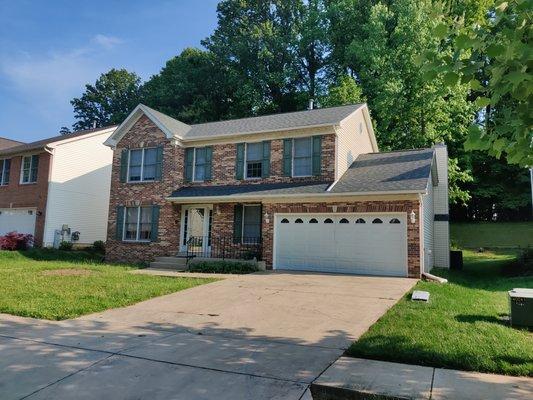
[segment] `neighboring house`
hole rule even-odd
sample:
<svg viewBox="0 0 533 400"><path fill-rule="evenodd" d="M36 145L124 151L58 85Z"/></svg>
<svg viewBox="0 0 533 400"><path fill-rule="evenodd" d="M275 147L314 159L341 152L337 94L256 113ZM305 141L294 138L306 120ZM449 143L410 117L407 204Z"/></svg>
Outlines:
<svg viewBox="0 0 533 400"><path fill-rule="evenodd" d="M0 137L0 150L8 149L8 148L16 146L23 144L23 142L21 142L17 141L2 137Z"/></svg>
<svg viewBox="0 0 533 400"><path fill-rule="evenodd" d="M241 258L260 257L266 262L267 268L417 277L434 266L449 267L447 152L443 144L433 148L379 153L366 103L329 108L193 125L188 125L140 104L105 142L114 149L106 258L113 261L151 261L158 256L193 255L218 258Z"/></svg>
<svg viewBox="0 0 533 400"><path fill-rule="evenodd" d="M35 235L35 245L52 246L54 243L55 232L66 225L74 232L80 232L78 244L91 244L96 240L105 240L107 225L112 155L112 151L103 144L116 127L105 128L82 131L29 143L21 144L0 150L0 235L13 231Z"/></svg>

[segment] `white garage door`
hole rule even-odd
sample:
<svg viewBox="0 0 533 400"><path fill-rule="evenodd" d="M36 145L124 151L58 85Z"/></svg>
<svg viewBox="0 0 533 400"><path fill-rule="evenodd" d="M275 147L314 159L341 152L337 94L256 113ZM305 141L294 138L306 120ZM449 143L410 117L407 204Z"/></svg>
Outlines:
<svg viewBox="0 0 533 400"><path fill-rule="evenodd" d="M281 269L315 271L359 274L401 276L407 276L407 237L406 214L375 214L275 214L274 248L274 268Z"/></svg>
<svg viewBox="0 0 533 400"><path fill-rule="evenodd" d="M36 211L33 209L0 209L0 236L13 231L21 233L34 235L35 231Z"/></svg>

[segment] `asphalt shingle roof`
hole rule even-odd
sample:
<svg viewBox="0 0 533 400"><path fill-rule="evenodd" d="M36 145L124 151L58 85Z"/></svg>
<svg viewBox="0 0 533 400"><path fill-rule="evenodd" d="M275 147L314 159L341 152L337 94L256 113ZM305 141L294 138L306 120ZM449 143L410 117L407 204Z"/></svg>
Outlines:
<svg viewBox="0 0 533 400"><path fill-rule="evenodd" d="M377 153L361 154L357 158L330 191L330 193L355 192L380 192L406 190L418 191L426 189L427 184L431 171L434 149L422 149Z"/></svg>
<svg viewBox="0 0 533 400"><path fill-rule="evenodd" d="M20 144L15 146L4 149L0 149L0 155L5 155L16 154L34 150L41 149L48 145L52 143L70 138L86 135L98 131L108 129L114 127L112 126L98 128L85 130L75 132L65 135L60 135L36 141L33 142Z"/></svg>
<svg viewBox="0 0 533 400"><path fill-rule="evenodd" d="M324 193L332 182L307 182L305 183L281 183L259 184L227 185L198 186L182 187L172 193L170 197L205 197L226 196L237 199L240 197L252 195L256 196L271 195L304 194L311 194Z"/></svg>
<svg viewBox="0 0 533 400"><path fill-rule="evenodd" d="M16 146L23 144L23 142L17 141L11 139L0 137L0 151L3 150Z"/></svg>

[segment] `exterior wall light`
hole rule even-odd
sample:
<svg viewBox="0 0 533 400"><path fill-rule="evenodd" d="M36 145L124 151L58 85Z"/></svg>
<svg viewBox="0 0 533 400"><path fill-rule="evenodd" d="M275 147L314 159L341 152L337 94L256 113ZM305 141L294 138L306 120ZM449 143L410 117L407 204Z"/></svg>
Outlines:
<svg viewBox="0 0 533 400"><path fill-rule="evenodd" d="M413 225L414 224L416 223L416 214L414 210L412 210L410 214L410 221Z"/></svg>
<svg viewBox="0 0 533 400"><path fill-rule="evenodd" d="M266 212L264 213L265 223L269 224L267 223L269 223L269 216L268 212Z"/></svg>

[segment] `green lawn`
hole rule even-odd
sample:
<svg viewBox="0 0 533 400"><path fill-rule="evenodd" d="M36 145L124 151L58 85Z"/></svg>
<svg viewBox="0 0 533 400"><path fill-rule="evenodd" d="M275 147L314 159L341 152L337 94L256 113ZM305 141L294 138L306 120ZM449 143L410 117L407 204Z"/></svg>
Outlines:
<svg viewBox="0 0 533 400"><path fill-rule="evenodd" d="M22 316L56 320L67 319L90 313L128 305L154 297L182 290L213 281L213 279L162 277L128 273L136 266L127 266L111 265L99 263L101 256L79 251L65 252L41 250L32 250L25 252L16 252L0 251L0 312Z"/></svg>
<svg viewBox="0 0 533 400"><path fill-rule="evenodd" d="M452 242L456 243L460 248L477 248L481 247L494 248L527 247L529 246L533 247L533 222L514 222L504 223L500 222L496 223L490 222L480 222L476 223L450 223L450 231Z"/></svg>
<svg viewBox="0 0 533 400"><path fill-rule="evenodd" d="M508 305L507 291L516 287L533 287L533 276L523 277L503 277L499 271L516 255L511 250L494 253L477 253L465 251L465 267L463 271L435 269L431 272L449 279L448 285L420 281L414 289L430 291L430 303L411 302L409 293L391 309L356 342L347 351L350 356L448 368L515 375L533 375L533 333L523 329L510 328L507 321Z"/></svg>

